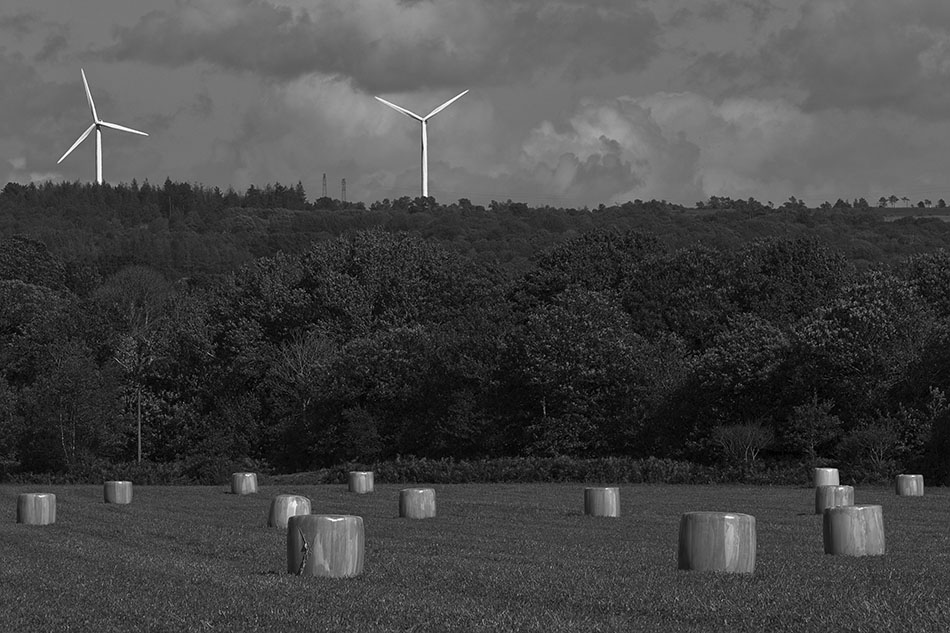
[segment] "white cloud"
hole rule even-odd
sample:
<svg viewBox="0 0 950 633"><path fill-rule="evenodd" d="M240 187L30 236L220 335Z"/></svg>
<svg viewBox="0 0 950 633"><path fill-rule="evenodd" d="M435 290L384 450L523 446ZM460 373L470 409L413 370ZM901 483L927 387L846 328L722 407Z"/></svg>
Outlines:
<svg viewBox="0 0 950 633"><path fill-rule="evenodd" d="M53 171L41 172L31 171L28 175L29 182L34 183L40 183L48 181L58 181L63 179L62 173Z"/></svg>
<svg viewBox="0 0 950 633"><path fill-rule="evenodd" d="M517 169L521 177L533 180L541 189L590 202L659 198L687 204L713 195L781 202L793 195L818 203L826 199L878 195L885 189L898 190L910 169L922 186L935 180L939 170L934 139L950 139L950 126L941 124L918 125L913 118L848 110L830 110L813 114L784 99L729 98L717 101L691 92L659 93L639 97L584 101L566 120L540 123L525 140ZM916 157L896 170L888 154Z"/></svg>
<svg viewBox="0 0 950 633"><path fill-rule="evenodd" d="M762 194L762 189L783 181L770 170L790 153L801 151L814 137L814 121L793 105L779 100L729 99L719 103L692 93L658 93L641 98L627 97L612 100L584 102L561 130L548 121L535 128L524 146L522 165L529 170L532 165L546 165L548 181L560 192L598 194L605 200L664 198L686 203L715 194L742 197Z"/></svg>

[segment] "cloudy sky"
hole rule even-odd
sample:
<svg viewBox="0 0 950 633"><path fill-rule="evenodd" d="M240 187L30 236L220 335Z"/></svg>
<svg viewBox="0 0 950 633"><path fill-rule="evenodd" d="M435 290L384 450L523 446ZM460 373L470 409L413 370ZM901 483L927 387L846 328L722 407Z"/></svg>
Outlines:
<svg viewBox="0 0 950 633"><path fill-rule="evenodd" d="M365 201L419 194L419 124L373 100L375 94L423 114L465 89L471 91L429 123L430 193L445 203L466 197L483 204L492 199L570 206L656 198L687 204L716 195L781 202L793 195L809 202L895 194L916 200L950 198L950 1L938 0L3 0L0 14L0 181L91 180L95 177L94 141L88 140L58 166L55 162L91 122L79 74L84 67L102 119L150 132L150 138L104 131L104 178L110 182L179 180L242 190L251 184L303 182L311 198L319 197L325 172L330 196L340 197L340 180L346 178L348 199Z"/></svg>

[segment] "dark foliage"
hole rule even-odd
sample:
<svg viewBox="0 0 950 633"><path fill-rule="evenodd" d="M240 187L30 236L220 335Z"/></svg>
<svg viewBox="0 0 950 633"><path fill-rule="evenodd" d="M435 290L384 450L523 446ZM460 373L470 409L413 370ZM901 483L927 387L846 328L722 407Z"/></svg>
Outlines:
<svg viewBox="0 0 950 633"><path fill-rule="evenodd" d="M581 480L608 466L577 466L590 459L687 460L739 479L760 476L776 463L811 464L834 458L868 480L912 468L946 481L947 393L950 385L947 225L937 219L884 221L881 210L855 206L810 211L794 198L778 208L717 197L694 211L652 200L590 210L534 208L510 201L478 207L465 200L445 206L430 198L385 200L366 209L323 199L309 203L301 187L270 185L241 194L168 181L162 186L6 185L0 197L0 383L0 467L80 478L137 462L140 423L144 465L137 478L209 482L247 461L288 473L355 461L388 464L398 455L417 455L422 464L474 464L486 459L530 460L543 471L538 480L557 481L559 463ZM606 462L621 481L652 480L629 462ZM490 480L497 467L452 466L450 472ZM751 428L757 445L739 442Z"/></svg>

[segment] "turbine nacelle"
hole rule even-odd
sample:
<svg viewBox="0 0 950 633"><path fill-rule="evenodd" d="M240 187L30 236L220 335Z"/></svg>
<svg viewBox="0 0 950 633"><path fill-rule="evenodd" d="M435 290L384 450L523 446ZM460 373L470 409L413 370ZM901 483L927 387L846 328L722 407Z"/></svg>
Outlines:
<svg viewBox="0 0 950 633"><path fill-rule="evenodd" d="M84 71L82 68L81 73L87 100L93 118L93 122L79 137L57 162L59 164L79 145L95 130L96 134L97 183L102 185L102 159L101 136L101 128L103 127L119 131L131 133L148 137L147 133L117 124L105 121L99 118Z"/></svg>
<svg viewBox="0 0 950 633"><path fill-rule="evenodd" d="M446 108L467 93L470 90L466 90L432 110L430 113L423 117L409 110L376 96L377 100L403 114L420 122L422 127L421 132L421 150L422 174L421 178L422 192L422 197L428 197L428 177L427 154L427 121Z"/></svg>

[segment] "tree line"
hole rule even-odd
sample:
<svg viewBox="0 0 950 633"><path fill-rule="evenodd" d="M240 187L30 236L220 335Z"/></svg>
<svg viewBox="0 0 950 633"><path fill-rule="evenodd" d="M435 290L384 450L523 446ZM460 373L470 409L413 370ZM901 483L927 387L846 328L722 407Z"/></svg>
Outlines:
<svg viewBox="0 0 950 633"><path fill-rule="evenodd" d="M480 261L496 264L514 275L533 269L539 254L559 243L602 228L655 234L667 248L687 247L699 242L721 250L732 250L758 238L816 238L862 268L881 262L894 263L916 252L929 252L950 244L950 223L941 220L939 208L914 217L920 210L835 206L813 209L794 197L779 205L715 196L688 209L662 200L636 200L593 208L534 207L510 200L478 205L464 198L450 204L428 198L387 199L366 205L326 198L310 201L301 184L252 186L243 193L166 180L162 187L141 183L103 185L72 183L8 184L0 190L0 236L23 235L44 243L67 267L70 277L109 276L127 266L140 265L156 269L168 278L197 280L228 273L263 256L304 253L312 243L329 240L353 231L373 229L413 234Z"/></svg>
<svg viewBox="0 0 950 633"><path fill-rule="evenodd" d="M158 268L137 263L106 271L62 259L41 242L23 236L0 239L0 458L8 469L65 473L91 464L136 460L140 427L142 457L152 463L252 458L287 473L353 460L370 461L405 456L470 458L523 455L667 457L705 463L724 461L754 468L765 460L817 464L832 460L881 476L907 467L944 482L950 477L950 253L941 249L862 267L816 237L767 237L724 248L701 243L673 247L654 234L633 230L593 229L539 250L528 268L516 271L414 234L376 230L349 231L298 250L257 257L231 272L196 279L172 278Z"/></svg>

